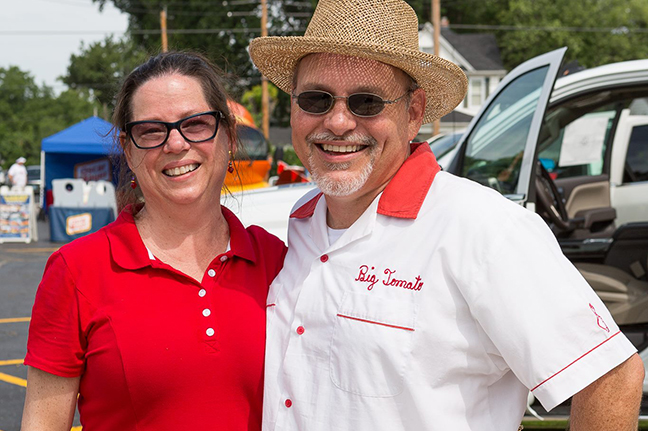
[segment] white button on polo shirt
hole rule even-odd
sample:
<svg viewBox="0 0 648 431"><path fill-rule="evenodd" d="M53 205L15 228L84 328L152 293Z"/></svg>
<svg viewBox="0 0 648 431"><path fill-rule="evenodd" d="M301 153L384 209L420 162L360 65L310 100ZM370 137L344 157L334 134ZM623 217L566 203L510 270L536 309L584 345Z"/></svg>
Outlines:
<svg viewBox="0 0 648 431"><path fill-rule="evenodd" d="M213 269L209 269L208 272L208 276L213 278L216 275L216 271Z"/></svg>
<svg viewBox="0 0 648 431"><path fill-rule="evenodd" d="M562 253L549 229L538 216L477 184L428 167L437 165L426 144L417 148L384 191L346 232L330 245L326 225L326 200L311 193L298 202L289 225L289 249L282 271L271 285L268 298L266 353L263 431L280 430L328 431L333 429L361 431L448 430L500 431L517 429L523 415L529 389L549 410L634 354L633 345L620 333L604 305ZM308 336L297 336L300 327L308 327Z"/></svg>
<svg viewBox="0 0 648 431"><path fill-rule="evenodd" d="M205 289L200 289L198 293L198 294L200 297L204 297L206 294L207 293Z"/></svg>

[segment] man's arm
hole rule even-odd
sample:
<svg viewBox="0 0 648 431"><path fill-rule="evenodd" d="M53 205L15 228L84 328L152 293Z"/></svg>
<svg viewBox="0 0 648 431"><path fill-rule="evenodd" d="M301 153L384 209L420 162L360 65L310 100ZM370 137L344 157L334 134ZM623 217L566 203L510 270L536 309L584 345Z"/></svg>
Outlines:
<svg viewBox="0 0 648 431"><path fill-rule="evenodd" d="M638 417L641 400L644 375L644 367L640 357L636 354L606 374L572 397L570 424L570 431L636 431L638 426Z"/></svg>

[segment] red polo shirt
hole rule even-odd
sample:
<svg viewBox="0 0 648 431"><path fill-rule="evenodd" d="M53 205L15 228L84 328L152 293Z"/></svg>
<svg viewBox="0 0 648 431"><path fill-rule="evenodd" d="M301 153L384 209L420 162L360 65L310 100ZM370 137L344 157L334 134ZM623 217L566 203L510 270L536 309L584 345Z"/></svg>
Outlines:
<svg viewBox="0 0 648 431"><path fill-rule="evenodd" d="M124 210L115 222L96 233L72 242L53 254L48 261L34 304L25 364L62 377L81 376L79 406L81 421L85 431L108 430L167 430L192 429L259 430L261 426L265 329L265 308L268 286L282 267L286 249L282 242L259 227L253 226L246 229L228 209L222 208L230 230L230 250L214 258L200 282L149 256L130 213Z"/></svg>

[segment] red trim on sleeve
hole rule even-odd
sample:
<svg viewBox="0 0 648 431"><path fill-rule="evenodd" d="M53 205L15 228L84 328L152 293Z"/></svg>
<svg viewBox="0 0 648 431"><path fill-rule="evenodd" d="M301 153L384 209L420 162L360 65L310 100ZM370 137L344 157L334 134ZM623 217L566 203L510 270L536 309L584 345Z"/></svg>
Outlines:
<svg viewBox="0 0 648 431"><path fill-rule="evenodd" d="M590 353L609 341L620 333L620 330L593 348L572 362L559 371L554 374L543 381L533 388L532 387L531 391L535 391L539 387L559 374L564 371L578 361L586 356Z"/></svg>
<svg viewBox="0 0 648 431"><path fill-rule="evenodd" d="M388 324L375 321L372 321L358 318L341 314L337 314L338 317L341 317L353 320L379 325L393 328L406 330L411 331L416 331L412 328L406 327Z"/></svg>
<svg viewBox="0 0 648 431"><path fill-rule="evenodd" d="M270 304L267 304L266 307L267 308L276 306L276 304L274 303Z"/></svg>

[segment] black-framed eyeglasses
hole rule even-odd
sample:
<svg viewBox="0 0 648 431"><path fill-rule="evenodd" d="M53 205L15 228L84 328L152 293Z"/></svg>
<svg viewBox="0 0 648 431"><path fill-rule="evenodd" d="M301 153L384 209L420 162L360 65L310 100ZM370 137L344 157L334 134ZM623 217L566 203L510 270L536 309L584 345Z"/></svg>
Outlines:
<svg viewBox="0 0 648 431"><path fill-rule="evenodd" d="M381 113L387 104L391 104L396 103L410 93L409 90L401 96L392 100L385 100L381 97L375 94L369 93L357 93L346 96L335 96L325 91L317 90L309 90L296 95L293 92L292 97L296 99L299 107L304 111L311 114L320 115L325 114L331 110L334 104L336 99L346 99L347 107L352 114L361 117L373 117Z"/></svg>
<svg viewBox="0 0 648 431"><path fill-rule="evenodd" d="M128 122L125 126L125 131L132 140L136 147L142 149L151 149L159 147L165 144L172 130L176 129L187 142L196 143L207 141L213 139L217 134L219 123L223 115L220 111L209 111L192 115L174 122L168 122L149 120Z"/></svg>

